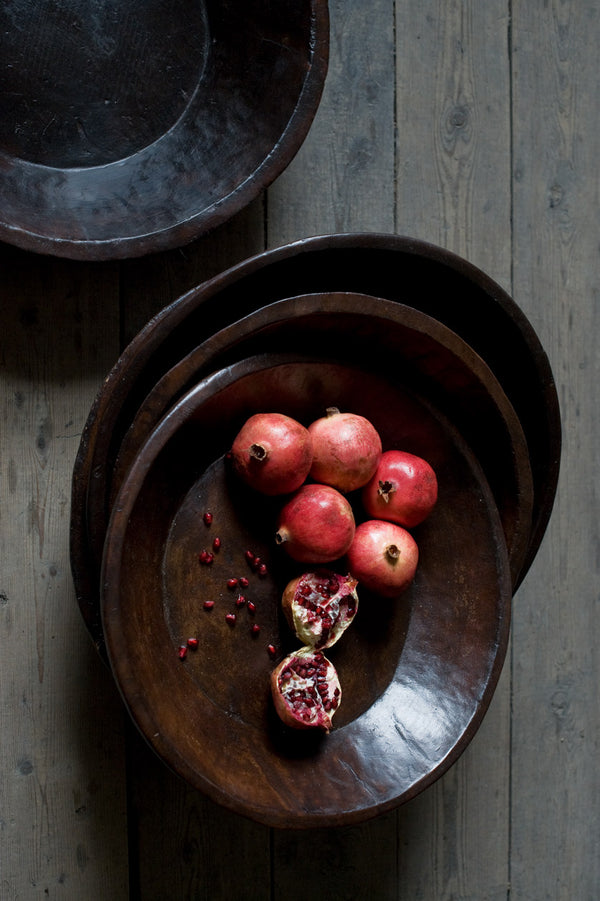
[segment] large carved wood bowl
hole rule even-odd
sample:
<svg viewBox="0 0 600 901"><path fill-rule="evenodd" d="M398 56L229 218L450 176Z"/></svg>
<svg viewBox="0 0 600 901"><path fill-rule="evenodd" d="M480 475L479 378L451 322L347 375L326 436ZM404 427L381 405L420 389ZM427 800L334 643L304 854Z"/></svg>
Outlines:
<svg viewBox="0 0 600 901"><path fill-rule="evenodd" d="M96 465L87 490L87 537L73 553L78 603L98 649L104 648L98 601L99 570L109 514L123 478L151 431L174 403L200 379L216 369L252 354L294 350L300 353L309 350L331 360L359 363L428 397L452 421L476 455L490 485L499 512L507 543L512 577L515 585L529 548L534 489L527 444L519 419L489 367L458 335L433 318L411 307L367 295L335 292L290 298L270 304L217 332L176 363L154 386L137 410L123 438L116 459L109 465Z"/></svg>
<svg viewBox="0 0 600 901"><path fill-rule="evenodd" d="M184 244L236 214L280 174L301 146L316 112L325 79L328 57L328 12L326 0L236 0L232 2L163 0L93 2L73 0L67 4L46 4L26 0L0 5L2 91L0 99L0 239L37 252L82 259L107 259L137 256Z"/></svg>
<svg viewBox="0 0 600 901"><path fill-rule="evenodd" d="M505 539L495 503L477 460L452 424L429 402L387 378L348 364L294 356L262 355L241 360L203 380L168 412L141 448L125 478L113 508L104 551L102 578L102 615L110 664L127 708L140 731L165 764L218 803L265 824L286 827L332 826L359 822L391 808L416 795L448 769L470 742L489 704L504 660L508 638L512 587ZM274 711L269 689L270 675L279 658L299 646L280 613L281 589L298 568L274 542L274 519L281 499L266 500L241 487L227 466L226 455L238 428L249 414L266 409L280 410L308 423L333 399L339 407L367 414L381 433L384 447L402 446L429 459L437 472L440 488L438 504L425 522L413 531L421 552L415 581L401 597L391 602L361 591L357 618L328 654L338 671L344 694L330 734L301 733L285 727ZM255 602L255 613L238 609L225 581L246 574L251 579L245 594ZM245 550L251 549L267 562L268 576L262 579L247 570ZM222 542L213 565L199 564L199 552L218 536ZM199 645L181 660L178 650L192 636ZM224 617L237 609L238 617L233 627ZM257 636L250 633L251 622L261 626ZM205 525L203 513L213 514L212 525ZM204 600L215 601L212 610L204 610Z"/></svg>

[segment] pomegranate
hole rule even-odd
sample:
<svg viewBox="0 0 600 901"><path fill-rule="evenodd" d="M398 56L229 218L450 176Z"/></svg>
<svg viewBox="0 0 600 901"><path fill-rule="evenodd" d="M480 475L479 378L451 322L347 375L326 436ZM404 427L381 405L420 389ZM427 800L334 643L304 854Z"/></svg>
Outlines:
<svg viewBox="0 0 600 901"><path fill-rule="evenodd" d="M329 486L318 484L306 484L299 488L286 503L280 511L275 539L278 544L283 546L291 558L300 562L321 564L333 561L344 555L350 546L354 536L355 522L353 511L349 502L340 492Z"/></svg>
<svg viewBox="0 0 600 901"><path fill-rule="evenodd" d="M382 451L382 444L379 434L371 422L361 415L341 412L335 407L330 407L325 416L313 422L308 428L312 440L313 458L310 475L314 481L332 486L342 492L347 493L363 486L370 480L377 467Z"/></svg>
<svg viewBox="0 0 600 901"><path fill-rule="evenodd" d="M373 477L363 489L362 494L363 505L369 516L394 522L407 528L411 528L421 523L430 513L437 502L438 486L436 475L430 464L422 458L413 454L398 450L389 450L382 454L378 467Z"/></svg>
<svg viewBox="0 0 600 901"><path fill-rule="evenodd" d="M254 489L268 496L290 493L300 487L307 478L312 461L312 445L309 432L303 425L292 418L280 413L259 413L250 417L241 428L233 442L230 454L234 469L241 479Z"/></svg>
<svg viewBox="0 0 600 901"><path fill-rule="evenodd" d="M332 718L341 700L341 688L335 667L321 652L308 647L304 647L282 659L271 675L271 689L276 711L282 721L292 728L301 729L318 728L329 733L332 723Z"/></svg>
<svg viewBox="0 0 600 901"><path fill-rule="evenodd" d="M328 570L319 570L312 572L307 572L291 580L285 588L282 598L282 606L287 622L303 645L321 649L331 647L341 636L354 619L358 608L357 581L350 575L340 575Z"/></svg>
<svg viewBox="0 0 600 901"><path fill-rule="evenodd" d="M348 563L351 574L368 589L377 594L386 597L397 597L407 588L414 578L418 562L419 553L416 541L408 531L395 523L379 520L370 520L360 524L356 529L354 538L347 555Z"/></svg>

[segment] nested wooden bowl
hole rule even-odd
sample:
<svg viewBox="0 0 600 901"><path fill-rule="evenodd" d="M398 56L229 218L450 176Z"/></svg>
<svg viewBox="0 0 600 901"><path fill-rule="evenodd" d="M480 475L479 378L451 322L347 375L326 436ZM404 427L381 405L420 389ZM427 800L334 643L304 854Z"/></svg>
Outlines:
<svg viewBox="0 0 600 901"><path fill-rule="evenodd" d="M233 0L227 3L146 0L142 4L124 0L117 4L42 4L28 0L16 0L0 9L2 92L0 96L0 239L39 252L81 259L108 259L136 256L181 245L225 221L256 197L290 162L307 134L321 96L328 63L328 10L326 0Z"/></svg>
<svg viewBox="0 0 600 901"><path fill-rule="evenodd" d="M114 464L98 468L87 489L87 542L78 553L88 552L94 563L80 569L77 583L80 608L97 647L104 647L98 600L99 568L109 515L121 482L149 434L172 405L204 375L253 353L310 350L330 359L361 365L426 396L454 423L478 458L497 504L507 543L512 578L515 585L529 547L534 490L527 445L520 423L498 382L482 359L457 335L436 320L411 307L365 295L332 293L296 297L276 302L241 319L207 339L160 378L141 404L124 436Z"/></svg>
<svg viewBox="0 0 600 901"><path fill-rule="evenodd" d="M105 545L102 572L102 616L110 664L128 710L147 741L167 765L220 804L263 823L284 827L343 825L360 821L396 806L427 787L453 763L471 740L488 706L502 666L508 638L512 587L506 544L497 508L477 459L453 425L430 402L366 368L320 359L267 354L239 361L207 377L172 407L141 447L125 478L113 507ZM328 737L286 729L274 712L268 682L276 661L299 644L285 624L279 605L282 588L298 568L274 542L274 519L280 500L260 498L237 482L224 460L238 427L250 413L268 409L281 410L309 423L331 401L369 416L382 435L384 447L402 446L429 459L439 475L440 493L435 511L413 532L421 550L416 580L402 597L391 603L361 591L357 619L329 654L342 680L343 701ZM257 606L253 617L245 607L232 627L224 618L236 606L225 580L247 573L251 581L246 593ZM245 570L248 547L268 562L268 578L261 579ZM210 567L199 564L197 554L218 535L222 545ZM198 648L181 661L177 649L190 637L198 638ZM209 528L202 517L208 509L214 516ZM251 621L261 626L258 636L250 634ZM275 660L266 650L271 643L277 648ZM204 600L214 600L212 611L204 610Z"/></svg>

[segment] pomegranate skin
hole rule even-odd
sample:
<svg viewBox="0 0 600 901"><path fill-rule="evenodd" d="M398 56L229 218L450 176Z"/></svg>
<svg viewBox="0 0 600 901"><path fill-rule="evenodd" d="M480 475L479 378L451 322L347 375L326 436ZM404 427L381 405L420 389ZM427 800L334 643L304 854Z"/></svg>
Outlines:
<svg viewBox="0 0 600 901"><path fill-rule="evenodd" d="M282 546L291 558L299 562L317 564L332 562L343 556L351 545L355 531L355 520L351 505L341 493L329 486L318 484L307 484L300 487L282 508L279 515L275 539L277 544Z"/></svg>
<svg viewBox="0 0 600 901"><path fill-rule="evenodd" d="M380 520L369 520L360 524L356 529L354 539L347 553L348 566L351 574L366 588L378 595L388 598L398 597L408 588L414 578L418 563L419 555L418 545L412 535L404 528L394 523Z"/></svg>
<svg viewBox="0 0 600 901"><path fill-rule="evenodd" d="M284 658L272 672L270 681L271 691L276 712L284 724L297 730L316 729L329 733L332 725L332 719L341 701L341 688L335 666L320 652L308 647L303 647Z"/></svg>
<svg viewBox="0 0 600 901"><path fill-rule="evenodd" d="M383 452L374 476L362 490L362 503L369 516L397 523L407 528L415 527L425 520L436 505L438 494L438 484L436 475L430 464L422 458L407 452L396 450Z"/></svg>
<svg viewBox="0 0 600 901"><path fill-rule="evenodd" d="M259 413L250 417L239 431L231 447L230 456L235 472L247 484L260 493L271 496L293 492L305 482L312 462L312 444L309 432L303 425L285 414L273 413Z"/></svg>
<svg viewBox="0 0 600 901"><path fill-rule="evenodd" d="M341 412L336 408L328 408L327 415L311 423L308 428L312 440L313 458L310 475L314 481L332 486L341 492L346 493L362 487L369 481L376 469L382 452L382 443L378 432L369 420L358 414Z"/></svg>
<svg viewBox="0 0 600 901"><path fill-rule="evenodd" d="M294 631L298 639L303 645L322 650L334 645L353 621L358 609L357 581L351 575L340 575L324 568L297 576L288 583L282 595L282 609L290 629Z"/></svg>

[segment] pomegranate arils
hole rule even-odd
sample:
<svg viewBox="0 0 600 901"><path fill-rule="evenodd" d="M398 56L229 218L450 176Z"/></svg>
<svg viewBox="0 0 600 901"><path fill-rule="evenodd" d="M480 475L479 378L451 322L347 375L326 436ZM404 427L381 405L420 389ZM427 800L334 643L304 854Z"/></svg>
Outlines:
<svg viewBox="0 0 600 901"><path fill-rule="evenodd" d="M252 601L248 601L247 603L247 607L248 611L252 614L254 614L256 610L256 606Z"/></svg>
<svg viewBox="0 0 600 901"><path fill-rule="evenodd" d="M206 526L210 526L211 525L213 520L213 516L211 512L207 511L208 512L205 512L203 516L203 520Z"/></svg>
<svg viewBox="0 0 600 901"><path fill-rule="evenodd" d="M198 639L194 637L191 637L187 639L187 645L189 649L196 650L198 647L199 643Z"/></svg>
<svg viewBox="0 0 600 901"><path fill-rule="evenodd" d="M324 648L332 646L349 626L357 612L358 598L356 590L357 582L352 576L339 575L327 570L319 570L314 572L308 572L292 580L285 588L282 599L282 608L290 627L304 645L316 648Z"/></svg>
<svg viewBox="0 0 600 901"><path fill-rule="evenodd" d="M271 678L271 687L276 710L283 722L294 728L320 728L328 732L331 727L331 719L341 700L341 690L334 666L319 653L315 654L312 649L304 647L284 659L274 671Z"/></svg>
<svg viewBox="0 0 600 901"><path fill-rule="evenodd" d="M245 550L245 556L246 560L250 563L253 563L255 559L255 555L253 551L249 550Z"/></svg>
<svg viewBox="0 0 600 901"><path fill-rule="evenodd" d="M253 635L258 635L260 632L260 626L255 623L251 626L251 630L250 630Z"/></svg>
<svg viewBox="0 0 600 901"><path fill-rule="evenodd" d="M234 613L229 613L225 615L226 622L227 621L230 625L234 625L236 621L236 614Z"/></svg>
<svg viewBox="0 0 600 901"><path fill-rule="evenodd" d="M236 578L231 578L227 580L227 587L232 590L233 589L237 587L238 583L238 579Z"/></svg>
<svg viewBox="0 0 600 901"><path fill-rule="evenodd" d="M274 645L270 644L267 647L267 651L270 657L275 657L277 653L276 647Z"/></svg>
<svg viewBox="0 0 600 901"><path fill-rule="evenodd" d="M204 609L207 610L212 610L215 602L212 600L206 600L203 604Z"/></svg>
<svg viewBox="0 0 600 901"><path fill-rule="evenodd" d="M237 607L241 607L245 605L246 604L246 600L245 596L240 594L236 599L236 605Z"/></svg>
<svg viewBox="0 0 600 901"><path fill-rule="evenodd" d="M268 570L266 564L263 563L258 566L257 572L260 577L264 577L268 574Z"/></svg>
<svg viewBox="0 0 600 901"><path fill-rule="evenodd" d="M214 554L213 554L206 550L203 550L199 555L199 562L204 565L209 565L213 563L214 559Z"/></svg>
<svg viewBox="0 0 600 901"><path fill-rule="evenodd" d="M183 645L178 648L178 655L181 660L185 659L188 651L187 646Z"/></svg>
<svg viewBox="0 0 600 901"><path fill-rule="evenodd" d="M215 537L213 541L213 550L217 551L220 549L221 545L221 541L220 537Z"/></svg>
<svg viewBox="0 0 600 901"><path fill-rule="evenodd" d="M240 587L245 588L249 586L249 581L246 577L242 577L239 579L239 583Z"/></svg>

